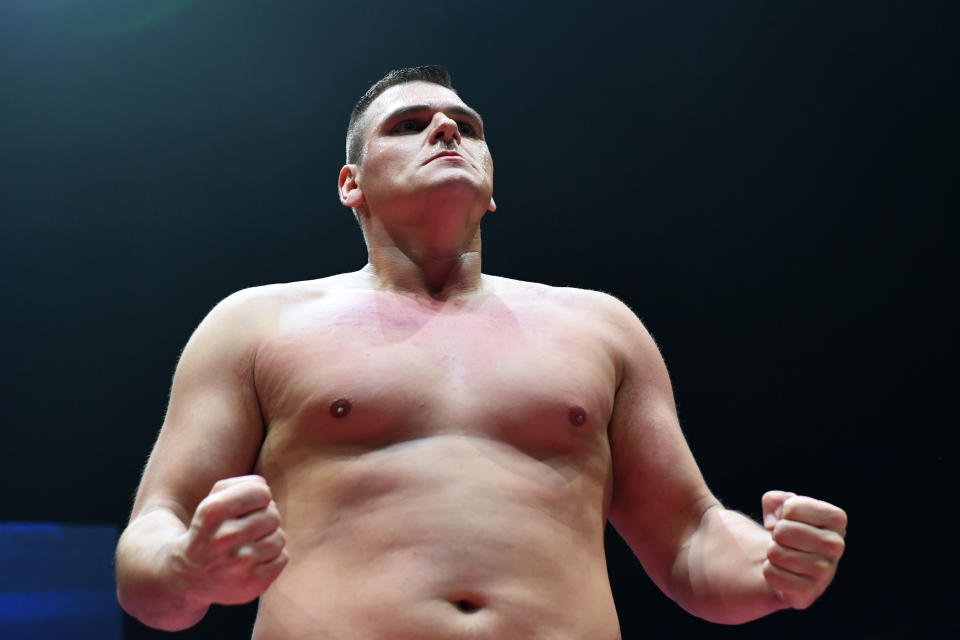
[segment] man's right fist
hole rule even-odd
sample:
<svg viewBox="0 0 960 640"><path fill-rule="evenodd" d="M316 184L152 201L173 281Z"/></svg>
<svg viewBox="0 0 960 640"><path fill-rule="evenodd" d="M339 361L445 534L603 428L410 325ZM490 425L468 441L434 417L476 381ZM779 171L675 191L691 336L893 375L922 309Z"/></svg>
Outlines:
<svg viewBox="0 0 960 640"><path fill-rule="evenodd" d="M212 603L237 604L251 601L264 592L286 565L285 535L280 526L280 516L266 481L260 476L250 475L219 480L197 507L189 528L185 533L177 552L178 570L185 583L185 591L192 597Z"/></svg>

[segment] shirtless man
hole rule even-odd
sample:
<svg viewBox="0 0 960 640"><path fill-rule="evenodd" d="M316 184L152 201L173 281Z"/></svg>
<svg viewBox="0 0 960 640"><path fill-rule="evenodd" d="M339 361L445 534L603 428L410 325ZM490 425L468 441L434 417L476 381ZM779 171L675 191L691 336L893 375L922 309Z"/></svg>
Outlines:
<svg viewBox="0 0 960 640"><path fill-rule="evenodd" d="M445 70L429 67L395 72L372 87L355 108L348 137L347 163L339 173L339 198L358 216L369 250L369 262L361 271L310 281L253 288L231 295L215 307L190 338L177 367L165 422L144 473L131 518L117 548L118 596L123 608L150 626L176 631L197 623L212 603L242 603L261 596L253 639L487 639L614 640L621 634L606 570L603 535L608 518L628 543L656 584L689 612L710 620L738 624L787 607L806 608L827 588L844 547L846 514L831 504L781 491L766 492L762 500L765 527L721 506L708 489L681 434L666 368L650 335L626 305L603 293L529 283L481 274L480 220L492 209L493 166L480 117L450 87Z"/></svg>

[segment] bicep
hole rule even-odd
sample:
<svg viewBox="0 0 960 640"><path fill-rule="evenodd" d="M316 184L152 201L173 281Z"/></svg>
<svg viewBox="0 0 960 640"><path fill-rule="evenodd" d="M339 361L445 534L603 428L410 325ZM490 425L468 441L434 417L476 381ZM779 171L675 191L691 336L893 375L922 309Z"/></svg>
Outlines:
<svg viewBox="0 0 960 640"><path fill-rule="evenodd" d="M652 339L640 325L629 338L622 381L618 390L610 430L614 482L609 519L637 556L650 576L663 590L667 590L672 566L682 544L699 523L700 517L709 506L717 502L708 489L680 428L668 374L662 359Z"/></svg>
<svg viewBox="0 0 960 640"><path fill-rule="evenodd" d="M141 481L132 517L158 506L168 507L187 523L195 508L218 479L251 473L263 436L263 424L253 379L253 370L256 348L253 323L239 311L238 304L228 298L217 306L198 327L183 350L174 375L166 416Z"/></svg>

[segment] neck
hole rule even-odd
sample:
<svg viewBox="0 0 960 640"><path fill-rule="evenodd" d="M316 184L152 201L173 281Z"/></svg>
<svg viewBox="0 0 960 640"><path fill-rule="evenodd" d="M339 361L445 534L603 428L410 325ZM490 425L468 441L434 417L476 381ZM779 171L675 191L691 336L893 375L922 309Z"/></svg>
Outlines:
<svg viewBox="0 0 960 640"><path fill-rule="evenodd" d="M435 300L444 300L474 292L481 288L481 244L479 226L475 234L465 245L441 249L399 245L392 243L368 243L368 263L363 270L371 276L376 288L425 296Z"/></svg>

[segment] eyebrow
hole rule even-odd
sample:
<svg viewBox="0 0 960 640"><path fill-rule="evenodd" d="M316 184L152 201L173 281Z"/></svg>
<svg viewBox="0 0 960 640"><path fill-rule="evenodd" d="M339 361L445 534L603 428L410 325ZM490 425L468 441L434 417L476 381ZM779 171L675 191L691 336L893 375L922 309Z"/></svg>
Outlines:
<svg viewBox="0 0 960 640"><path fill-rule="evenodd" d="M393 111L384 118L383 122L386 123L406 116L413 115L427 111L435 110L440 111L446 114L453 114L467 117L474 120L479 123L482 130L484 126L483 120L479 113L468 107L456 105L442 105L438 108L433 105L423 104L416 104L398 108Z"/></svg>

